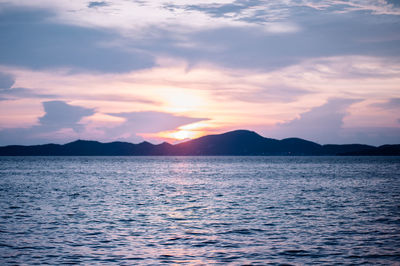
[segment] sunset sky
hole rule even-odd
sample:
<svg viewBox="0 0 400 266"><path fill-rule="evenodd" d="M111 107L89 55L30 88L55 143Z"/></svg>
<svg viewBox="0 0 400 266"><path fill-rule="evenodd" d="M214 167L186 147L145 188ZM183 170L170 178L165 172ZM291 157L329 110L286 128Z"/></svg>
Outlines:
<svg viewBox="0 0 400 266"><path fill-rule="evenodd" d="M203 0L195 1L135 0L87 1L65 0L0 0L0 145L21 144L65 143L78 139L87 139L108 142L118 140L136 143L146 140L155 143L166 141L174 143L180 140L239 129L253 130L264 136L273 138L300 137L323 144L334 143L364 143L376 145L400 143L400 0L329 0L325 1L303 0Z"/></svg>

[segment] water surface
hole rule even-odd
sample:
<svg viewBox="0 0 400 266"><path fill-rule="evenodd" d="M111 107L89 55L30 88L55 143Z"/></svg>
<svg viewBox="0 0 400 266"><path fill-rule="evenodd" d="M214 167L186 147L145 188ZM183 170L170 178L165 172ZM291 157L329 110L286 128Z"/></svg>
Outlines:
<svg viewBox="0 0 400 266"><path fill-rule="evenodd" d="M396 264L400 259L400 157L0 157L0 264L117 264L121 265L144 264L219 264L223 265L308 264Z"/></svg>

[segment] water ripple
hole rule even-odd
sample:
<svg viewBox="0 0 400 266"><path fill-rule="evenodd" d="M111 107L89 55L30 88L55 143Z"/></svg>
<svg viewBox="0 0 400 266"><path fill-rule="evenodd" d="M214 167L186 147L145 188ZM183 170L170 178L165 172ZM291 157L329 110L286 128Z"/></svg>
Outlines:
<svg viewBox="0 0 400 266"><path fill-rule="evenodd" d="M397 264L400 258L400 157L352 157L55 157L1 157L0 162L0 265L33 264L61 264L146 265L173 264L196 265L242 265L369 264L380 265Z"/></svg>

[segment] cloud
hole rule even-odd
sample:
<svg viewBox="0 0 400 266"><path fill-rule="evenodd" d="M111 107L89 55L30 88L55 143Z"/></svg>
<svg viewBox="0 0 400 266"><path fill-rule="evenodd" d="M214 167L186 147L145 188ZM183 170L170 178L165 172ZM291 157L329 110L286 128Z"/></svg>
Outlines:
<svg viewBox="0 0 400 266"><path fill-rule="evenodd" d="M0 72L0 101L12 100L26 98L55 98L58 96L49 94L43 94L37 93L33 90L27 88L13 87L15 83L15 79L13 75L5 73Z"/></svg>
<svg viewBox="0 0 400 266"><path fill-rule="evenodd" d="M177 115L161 112L135 112L113 113L107 115L111 117L124 119L124 121L117 123L111 120L109 125L102 123L98 124L90 118L96 114L94 109L69 104L63 101L48 101L42 103L45 114L38 118L38 124L27 128L16 128L4 129L0 131L0 145L21 144L40 144L53 142L60 143L65 143L79 138L88 139L94 139L104 141L122 140L136 143L144 140L141 134L148 134L157 133L162 131L175 130L177 127L201 121L208 120L207 118L197 118Z"/></svg>
<svg viewBox="0 0 400 266"><path fill-rule="evenodd" d="M374 126L376 127L344 125L344 120L349 113L348 109L354 104L361 101L356 99L352 99L332 98L322 105L300 114L299 117L284 123L277 124L274 129L268 128L258 128L263 135L280 139L291 137L298 137L316 142L322 144L350 144L357 143L375 145L392 144L396 144L400 143L400 127L394 127Z"/></svg>
<svg viewBox="0 0 400 266"><path fill-rule="evenodd" d="M213 3L209 4L193 4L185 6L170 5L167 7L178 7L183 8L187 10L195 10L203 12L216 17L235 16L239 15L243 11L250 8L258 7L262 4L261 1L237 1L230 3L225 3L217 4Z"/></svg>
<svg viewBox="0 0 400 266"><path fill-rule="evenodd" d="M48 94L36 93L34 90L26 88L12 88L10 89L4 90L0 90L0 101L31 98L50 98L55 99L53 98L58 98L58 96L54 94Z"/></svg>
<svg viewBox="0 0 400 266"><path fill-rule="evenodd" d="M384 1L358 1L251 1L205 0L199 1L179 0L170 5L163 1L107 1L108 5L101 1L40 0L36 1L19 0L0 6L0 31L2 35L0 42L0 70L12 74L16 81L0 98L14 100L2 103L13 107L8 109L3 104L3 121L21 117L19 108L34 98L57 96L52 98L79 103L83 106L95 108L98 113L116 113L149 110L172 113L184 112L185 116L213 118L205 125L210 127L239 125L245 123L271 125L279 121L286 121L311 106L333 97L366 99L365 105L378 100L398 97L400 41L397 15L378 13L377 6L382 10L388 6ZM152 62L154 58L171 58L182 61L183 67ZM367 111L360 119L360 124L371 124L374 116ZM398 117L378 109L381 116L391 123ZM336 119L333 124L343 132L343 116ZM130 135L129 127L125 127L126 133L121 129L111 136ZM129 125L136 128L145 123L140 121ZM385 120L378 125L390 125ZM119 117L129 122L130 117Z"/></svg>
<svg viewBox="0 0 400 266"><path fill-rule="evenodd" d="M2 34L2 39L0 43L0 64L14 66L28 67L34 69L70 68L76 71L121 72L147 68L153 66L153 59L150 55L143 53L121 49L108 44L121 38L120 34L101 29L93 29L86 27L80 27L72 25L64 25L52 22L55 14L47 10L39 9L25 9L7 8L0 11L0 31Z"/></svg>
<svg viewBox="0 0 400 266"><path fill-rule="evenodd" d="M323 57L363 55L394 59L398 60L400 52L400 40L399 29L393 25L393 18L385 16L378 19L373 16L365 21L365 14L355 14L351 16L321 12L311 9L293 11L292 22L301 26L301 31L288 34L268 34L256 27L232 27L206 28L181 35L172 31L164 30L157 33L154 39L150 39L139 45L147 50L185 59L192 65L208 62L231 68L243 68L270 71L297 64L303 61ZM291 21L282 23L290 25Z"/></svg>
<svg viewBox="0 0 400 266"><path fill-rule="evenodd" d="M330 0L321 2L317 0L307 0L303 1L302 5L319 10L327 10L331 12L342 13L369 12L369 14L378 15L400 15L400 9L399 3L395 0L354 0L344 1Z"/></svg>
<svg viewBox="0 0 400 266"><path fill-rule="evenodd" d="M4 90L10 89L13 85L15 82L15 80L13 76L12 75L0 72L0 93Z"/></svg>
<svg viewBox="0 0 400 266"><path fill-rule="evenodd" d="M9 8L3 8L1 30L3 37L1 48L0 64L15 65L39 69L44 68L61 67L108 72L120 72L150 67L154 66L154 58L161 55L185 59L192 65L204 62L210 62L227 67L261 69L267 71L293 65L310 58L353 55L366 55L398 58L400 51L400 37L397 25L398 17L386 14L385 10L393 12L397 7L383 1L326 1L322 4L318 1L212 1L174 1L174 5L162 1L125 1L115 0L109 5L103 1L84 2L63 0L57 1L23 1L8 2ZM362 8L363 12L354 10L355 7ZM103 8L87 8L89 6Z"/></svg>
<svg viewBox="0 0 400 266"><path fill-rule="evenodd" d="M393 6L394 7L398 7L396 8L400 7L400 2L397 0L385 0L386 3Z"/></svg>
<svg viewBox="0 0 400 266"><path fill-rule="evenodd" d="M168 8L185 10L186 12L195 11L206 14L211 17L240 21L244 22L249 25L256 26L259 30L262 29L265 33L279 34L290 33L300 31L299 26L292 22L286 21L285 20L289 15L287 6L281 3L272 1L267 2L258 0L250 1L244 1L239 0L229 3L204 3L184 5L167 5Z"/></svg>
<svg viewBox="0 0 400 266"><path fill-rule="evenodd" d="M27 0L14 1L10 0L1 0L9 5L36 8L47 8L56 11L59 20L80 25L86 25L92 27L111 28L111 27L128 29L138 31L148 29L155 26L164 27L189 28L193 31L202 28L231 27L245 27L259 25L265 23L290 21L295 13L313 11L323 13L324 15L349 13L353 14L364 13L368 15L400 15L399 5L396 0L351 0L347 1L329 0L325 1L311 0L288 0L284 1L276 0L204 0L196 1L184 0L174 1L156 0L148 1L144 0L136 1L115 0L111 1L78 1L60 0L56 1L44 0L31 1ZM101 11L94 7L104 7ZM114 19L109 19L110 15Z"/></svg>
<svg viewBox="0 0 400 266"><path fill-rule="evenodd" d="M94 115L94 111L95 110L78 106L70 105L62 101L48 101L43 103L45 114L44 116L39 118L39 121L41 129L52 130L56 130L64 128L70 128L77 132L82 129L82 125L78 123L83 117Z"/></svg>
<svg viewBox="0 0 400 266"><path fill-rule="evenodd" d="M59 71L33 71L22 69L3 68L2 70L15 76L19 85L36 89L31 92L50 95L54 94L65 101L76 102L83 106L96 108L97 116L89 119L91 128L96 128L97 132L108 132L102 135L102 140L109 140L117 136L129 135L131 128L140 127L146 120L137 121L124 129L117 132L106 131L101 127L107 127L108 119L99 115L136 112L149 110L164 113L211 119L197 124L196 130L219 132L236 128L253 128L257 126L261 128L270 127L279 122L292 120L295 116L330 98L341 98L364 99L363 104L351 106L341 128L353 126L370 126L389 127L395 125L398 118L395 112L379 110L368 105L380 99L394 99L398 90L400 68L396 60L383 60L382 58L357 56L353 57L337 57L321 58L304 61L300 64L269 72L241 69L223 68L210 64L205 64L188 67L185 61L164 58L157 61L157 67L129 73L107 74L86 73L82 74ZM15 127L23 122L16 123L10 119L33 122L36 116L22 117L22 109L29 114L37 114L37 106L26 107L27 103L39 100L19 98L14 101L4 102L2 111L1 124L5 127ZM117 117L108 124L116 125L129 118ZM99 136L87 134L88 138L96 138ZM289 136L276 134L280 137Z"/></svg>
<svg viewBox="0 0 400 266"><path fill-rule="evenodd" d="M320 143L334 143L340 139L340 135L343 123L343 119L347 113L347 108L351 105L359 101L360 100L348 99L331 99L323 105L313 108L309 111L301 114L299 117L284 123L278 124L276 129L270 133L274 136L279 136L279 138L294 137L298 137L319 142Z"/></svg>
<svg viewBox="0 0 400 266"><path fill-rule="evenodd" d="M44 143L66 141L76 139L84 128L84 126L79 123L82 118L93 115L95 110L68 104L62 101L49 101L42 103L44 108L45 114L37 120L40 123L29 128L18 128L4 129L0 131L0 145L19 144L33 144Z"/></svg>
<svg viewBox="0 0 400 266"><path fill-rule="evenodd" d="M342 143L366 143L378 146L386 144L400 144L400 127L360 127L358 128L344 128L341 133L342 137Z"/></svg>
<svg viewBox="0 0 400 266"><path fill-rule="evenodd" d="M400 98L392 98L386 101L387 102L371 104L372 107L376 107L384 109L395 109L400 108Z"/></svg>
<svg viewBox="0 0 400 266"><path fill-rule="evenodd" d="M299 97L313 93L305 89L288 86L281 84L270 84L263 87L253 91L247 90L223 89L214 91L214 94L221 99L226 100L233 100L245 102L256 103L266 103L270 102L277 103L285 103L292 102L296 101Z"/></svg>
<svg viewBox="0 0 400 266"><path fill-rule="evenodd" d="M185 116L176 115L168 113L151 111L144 112L136 112L114 113L107 114L109 115L125 119L125 121L121 124L112 128L105 129L106 134L109 138L116 139L124 139L122 140L137 142L138 139L143 139L137 135L143 133L141 134L157 133L163 131L173 130L181 126L201 121L208 120L207 118L197 118Z"/></svg>
<svg viewBox="0 0 400 266"><path fill-rule="evenodd" d="M86 95L89 100L99 101L116 102L120 102L125 103L123 102L132 103L139 103L144 104L153 105L157 106L162 104L158 101L149 99L142 97L134 96L126 94L127 95L121 94L99 94L95 95ZM81 95L77 94L79 95L71 95L73 99L74 98L79 99L86 98Z"/></svg>
<svg viewBox="0 0 400 266"><path fill-rule="evenodd" d="M88 7L89 8L94 8L108 6L108 3L103 1L91 1L93 2L89 2Z"/></svg>

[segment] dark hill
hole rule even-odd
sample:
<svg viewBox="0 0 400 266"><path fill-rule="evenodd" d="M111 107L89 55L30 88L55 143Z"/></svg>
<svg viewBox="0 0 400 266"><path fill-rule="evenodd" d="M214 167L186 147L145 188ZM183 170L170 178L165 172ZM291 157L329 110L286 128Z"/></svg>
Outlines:
<svg viewBox="0 0 400 266"><path fill-rule="evenodd" d="M298 138L288 138L280 141L280 150L281 148L283 154L292 155L314 155L321 154L322 152L322 146L316 143Z"/></svg>
<svg viewBox="0 0 400 266"><path fill-rule="evenodd" d="M367 145L359 144L353 144L339 145L329 144L327 145L323 145L323 154L329 155L332 154L340 155L345 154L349 154L355 152L371 150L375 150L376 148L377 147Z"/></svg>
<svg viewBox="0 0 400 266"><path fill-rule="evenodd" d="M382 145L382 146L371 148L356 150L354 151L341 153L340 155L344 155L363 156L399 156L400 154L400 145Z"/></svg>
<svg viewBox="0 0 400 266"><path fill-rule="evenodd" d="M209 135L193 140L178 144L174 146L174 151L176 155L260 155L272 152L274 153L278 150L279 142L278 140L265 138L252 131L242 130L238 130L216 135Z"/></svg>
<svg viewBox="0 0 400 266"><path fill-rule="evenodd" d="M51 144L28 146L22 146L16 145L0 147L0 156L118 156L175 155L400 155L400 145L385 145L378 147L360 144L344 145L322 145L309 141L298 138L290 138L279 140L269 138L265 138L252 131L242 130L237 130L221 134L204 136L200 138L174 145L165 142L161 144L155 145L148 142L144 142L137 144L122 142L101 143L96 141L79 140L62 145L55 144Z"/></svg>

